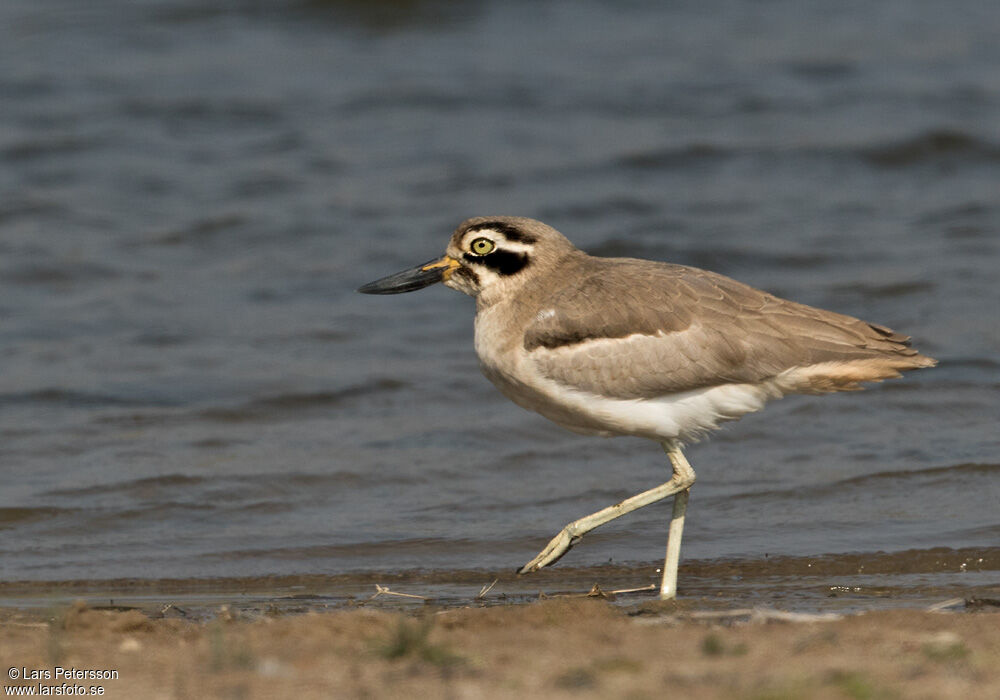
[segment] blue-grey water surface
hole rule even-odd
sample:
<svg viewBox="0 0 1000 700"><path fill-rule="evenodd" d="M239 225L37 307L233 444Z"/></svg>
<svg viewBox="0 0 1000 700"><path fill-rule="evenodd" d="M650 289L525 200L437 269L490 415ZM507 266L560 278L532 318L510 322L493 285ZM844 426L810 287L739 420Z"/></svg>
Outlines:
<svg viewBox="0 0 1000 700"><path fill-rule="evenodd" d="M706 267L790 298L882 323L907 334L942 364L859 394L785 399L687 450L699 477L692 498L682 557L689 561L960 548L997 552L1000 536L1000 5L969 0L954 2L472 2L263 0L5 0L0 6L0 575L3 580L224 577L393 571L512 570L530 559L565 523L667 479L666 460L653 442L575 436L507 402L479 373L472 345L473 301L441 286L401 297L364 297L353 291L362 283L440 254L455 224L473 214L513 214L542 218L590 253L644 257ZM670 502L646 508L585 538L559 565L652 564L662 556Z"/></svg>

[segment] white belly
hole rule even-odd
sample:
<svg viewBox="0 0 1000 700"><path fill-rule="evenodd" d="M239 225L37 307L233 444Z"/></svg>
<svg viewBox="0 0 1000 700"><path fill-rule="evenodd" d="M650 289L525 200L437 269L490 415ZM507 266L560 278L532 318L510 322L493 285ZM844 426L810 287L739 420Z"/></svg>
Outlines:
<svg viewBox="0 0 1000 700"><path fill-rule="evenodd" d="M730 384L645 399L624 399L610 398L572 389L552 382L546 394L546 404L542 406L528 406L568 428L579 431L607 435L631 435L662 441L667 440L694 441L723 422L737 419L746 414L762 409L768 399L777 396L764 387L747 384Z"/></svg>

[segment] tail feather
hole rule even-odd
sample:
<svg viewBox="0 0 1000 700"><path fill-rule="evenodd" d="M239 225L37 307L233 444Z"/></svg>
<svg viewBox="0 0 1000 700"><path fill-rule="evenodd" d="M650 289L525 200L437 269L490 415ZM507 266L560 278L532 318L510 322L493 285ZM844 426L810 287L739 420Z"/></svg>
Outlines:
<svg viewBox="0 0 1000 700"><path fill-rule="evenodd" d="M870 357L844 361L824 362L806 366L792 368L781 373L773 381L783 393L820 394L843 391L856 391L865 388L861 385L866 382L876 382L899 377L903 371L931 367L938 363L935 359L915 352L911 355L903 354Z"/></svg>

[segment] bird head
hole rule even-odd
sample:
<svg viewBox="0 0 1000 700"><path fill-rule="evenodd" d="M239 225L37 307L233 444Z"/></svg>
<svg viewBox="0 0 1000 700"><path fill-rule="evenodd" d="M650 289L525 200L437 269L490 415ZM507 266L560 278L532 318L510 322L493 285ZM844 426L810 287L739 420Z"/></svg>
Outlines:
<svg viewBox="0 0 1000 700"><path fill-rule="evenodd" d="M463 222L452 235L444 256L362 286L358 291L367 294L392 294L413 291L438 282L481 300L511 296L531 277L545 273L548 268L576 249L562 234L542 222L522 217L492 216L471 218Z"/></svg>

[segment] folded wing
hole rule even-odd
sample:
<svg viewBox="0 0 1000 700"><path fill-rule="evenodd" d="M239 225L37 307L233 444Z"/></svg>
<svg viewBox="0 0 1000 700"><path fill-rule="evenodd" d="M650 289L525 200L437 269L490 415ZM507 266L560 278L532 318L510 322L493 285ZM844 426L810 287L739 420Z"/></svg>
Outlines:
<svg viewBox="0 0 1000 700"><path fill-rule="evenodd" d="M909 347L909 338L882 327L850 317L784 300L721 275L694 268L647 261L591 258L590 266L552 296L527 329L524 342L535 370L545 377L572 388L621 399L644 399L729 383L754 384L774 380L783 392L819 393L860 388L859 382L895 377L903 370L934 365L934 361Z"/></svg>

